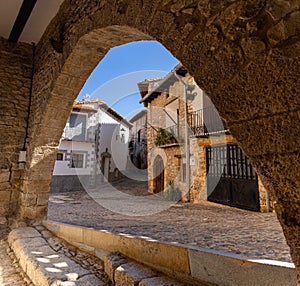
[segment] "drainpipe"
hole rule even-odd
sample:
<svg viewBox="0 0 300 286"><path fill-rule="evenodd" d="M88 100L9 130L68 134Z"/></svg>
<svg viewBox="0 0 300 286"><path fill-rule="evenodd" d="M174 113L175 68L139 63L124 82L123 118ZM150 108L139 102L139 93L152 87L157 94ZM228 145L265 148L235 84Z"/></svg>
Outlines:
<svg viewBox="0 0 300 286"><path fill-rule="evenodd" d="M184 88L184 108L185 128L185 143L186 163L186 194L187 202L190 202L190 184L191 186L190 179L190 151L189 132L189 128L187 120L188 113L187 108L187 87L184 81L174 72L175 77L183 84Z"/></svg>

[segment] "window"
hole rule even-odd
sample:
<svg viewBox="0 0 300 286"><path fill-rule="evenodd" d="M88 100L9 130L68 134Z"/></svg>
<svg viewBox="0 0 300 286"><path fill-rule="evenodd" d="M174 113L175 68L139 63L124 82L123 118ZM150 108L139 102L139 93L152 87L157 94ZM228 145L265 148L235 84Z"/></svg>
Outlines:
<svg viewBox="0 0 300 286"><path fill-rule="evenodd" d="M57 161L63 161L64 159L64 153L60 152L58 152L56 158Z"/></svg>
<svg viewBox="0 0 300 286"><path fill-rule="evenodd" d="M71 158L71 168L83 168L84 166L84 154L76 153L72 153Z"/></svg>
<svg viewBox="0 0 300 286"><path fill-rule="evenodd" d="M69 124L68 128L65 129L66 137L71 140L80 141L85 141L86 139L87 118L87 114L72 113L71 114L69 118Z"/></svg>

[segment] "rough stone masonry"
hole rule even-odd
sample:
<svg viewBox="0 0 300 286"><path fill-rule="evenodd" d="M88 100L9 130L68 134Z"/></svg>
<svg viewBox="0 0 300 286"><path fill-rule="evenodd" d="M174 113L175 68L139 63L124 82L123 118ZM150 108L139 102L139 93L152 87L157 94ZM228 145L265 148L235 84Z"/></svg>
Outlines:
<svg viewBox="0 0 300 286"><path fill-rule="evenodd" d="M296 0L218 0L116 0L65 0L56 16L50 24L34 50L31 45L21 43L13 44L4 39L0 39L0 76L1 98L0 147L1 151L0 176L0 223L2 228L22 220L29 222L44 219L47 212L48 193L57 146L73 102L90 73L110 48L132 41L154 39L160 42L179 59L200 86L210 97L229 127L231 132L250 159L265 186L276 200L276 212L291 250L291 254L296 267L300 272L300 205L299 178L300 146L299 142L300 92L299 70L300 66L300 2ZM17 163L20 150L27 150L26 165Z"/></svg>

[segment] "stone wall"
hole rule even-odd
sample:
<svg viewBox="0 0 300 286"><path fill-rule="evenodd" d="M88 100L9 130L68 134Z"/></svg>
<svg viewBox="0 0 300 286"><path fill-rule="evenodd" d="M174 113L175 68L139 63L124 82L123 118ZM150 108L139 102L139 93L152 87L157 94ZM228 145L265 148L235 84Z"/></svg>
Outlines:
<svg viewBox="0 0 300 286"><path fill-rule="evenodd" d="M208 140L207 139L195 138L191 138L190 143L190 151L194 158L195 162L190 168L191 176L191 181L190 198L191 202L207 201L206 180L206 152L205 145L202 141Z"/></svg>
<svg viewBox="0 0 300 286"><path fill-rule="evenodd" d="M148 124L147 133L148 173L148 184L149 192L153 192L154 186L154 161L157 155L160 155L164 161L164 177L165 175L164 184L165 189L169 186L171 182L176 181L177 185L180 183L181 175L181 165L182 157L184 154L184 148L183 144L171 144L164 147L158 146L155 142L159 128L166 128L165 124L167 116L163 110L165 106L173 102L179 97L178 90L178 83L170 86L170 92L163 92L150 103L148 103ZM179 116L181 123L184 123L184 110L182 107L184 103L179 100ZM180 124L180 134L183 134L183 130L184 124ZM182 138L178 138L180 143Z"/></svg>
<svg viewBox="0 0 300 286"><path fill-rule="evenodd" d="M25 44L10 44L4 39L0 37L0 91L1 95L0 104L0 112L1 116L0 125L0 214L0 234L2 229L6 228L8 224L11 224L18 212L19 208L19 191L21 183L21 179L24 167L22 164L18 165L19 151L24 150L26 139L26 130L27 126L30 97L30 92L32 68L32 46Z"/></svg>

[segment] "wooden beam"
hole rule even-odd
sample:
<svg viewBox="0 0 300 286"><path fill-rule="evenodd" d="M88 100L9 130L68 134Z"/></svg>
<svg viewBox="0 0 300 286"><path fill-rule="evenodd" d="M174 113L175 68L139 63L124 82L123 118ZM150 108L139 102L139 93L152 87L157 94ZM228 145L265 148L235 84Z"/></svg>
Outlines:
<svg viewBox="0 0 300 286"><path fill-rule="evenodd" d="M16 43L19 39L22 32L28 20L37 1L38 0L23 0L23 2L16 19L13 27L9 36L8 40L11 42Z"/></svg>

